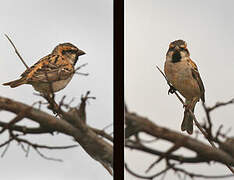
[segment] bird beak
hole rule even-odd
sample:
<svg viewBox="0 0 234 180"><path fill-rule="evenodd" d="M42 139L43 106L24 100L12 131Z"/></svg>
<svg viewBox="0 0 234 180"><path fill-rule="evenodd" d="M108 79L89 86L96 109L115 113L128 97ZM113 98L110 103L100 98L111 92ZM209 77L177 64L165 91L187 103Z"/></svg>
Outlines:
<svg viewBox="0 0 234 180"><path fill-rule="evenodd" d="M86 54L84 51L80 50L79 49L77 53L78 55L79 56Z"/></svg>

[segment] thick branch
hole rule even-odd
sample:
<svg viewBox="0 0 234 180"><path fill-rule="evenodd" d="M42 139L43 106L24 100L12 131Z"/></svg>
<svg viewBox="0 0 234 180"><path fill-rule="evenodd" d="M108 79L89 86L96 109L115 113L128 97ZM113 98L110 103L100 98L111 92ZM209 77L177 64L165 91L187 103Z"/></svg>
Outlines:
<svg viewBox="0 0 234 180"><path fill-rule="evenodd" d="M200 163L204 162L207 163L210 161L199 156L193 157L187 157L176 155L171 154L167 154L166 157L167 159L171 159L177 161L181 163ZM131 149L133 149L149 153L154 155L161 156L165 155L165 152L160 151L153 149L149 147L144 146L143 144L137 143L126 142L125 145L127 147Z"/></svg>
<svg viewBox="0 0 234 180"><path fill-rule="evenodd" d="M181 147L184 147L191 150L195 152L200 156L209 161L210 160L216 161L224 164L228 164L234 166L234 160L232 157L222 150L213 148L195 139L188 136L183 135L180 133L175 132L166 128L160 127L155 124L147 119L134 114L126 113L126 124L131 124L135 126L134 128L138 129L138 132L144 132L154 137L164 139L173 143L184 142L182 143L181 143Z"/></svg>
<svg viewBox="0 0 234 180"><path fill-rule="evenodd" d="M44 112L34 108L33 107L30 111L25 114L25 117L30 119L38 123L42 126L52 131L57 131L74 137L74 138L84 149L88 154L96 160L100 162L100 161L109 164L112 168L113 164L113 160L112 156L113 152L112 145L111 145L99 137L82 121L73 120L73 117L67 113L63 116L66 120L57 118ZM21 113L19 112L24 111L30 107L30 106L4 97L0 97L0 109L12 112L16 114ZM73 127L68 121L74 121L79 122L79 126Z"/></svg>
<svg viewBox="0 0 234 180"><path fill-rule="evenodd" d="M16 131L21 132L24 134L38 134L53 133L53 132L52 128L51 130L45 128L39 127L34 127L36 128L23 126L17 125L12 125L9 127L8 128L9 123L1 122L0 120L0 127L4 127L2 128L6 127L4 128L9 129Z"/></svg>

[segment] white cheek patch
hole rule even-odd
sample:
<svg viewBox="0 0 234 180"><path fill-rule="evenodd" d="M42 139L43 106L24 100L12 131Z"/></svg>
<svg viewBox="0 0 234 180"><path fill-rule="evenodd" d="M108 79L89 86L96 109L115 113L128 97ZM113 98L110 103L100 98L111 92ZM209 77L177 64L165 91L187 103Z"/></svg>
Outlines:
<svg viewBox="0 0 234 180"><path fill-rule="evenodd" d="M169 51L166 56L166 60L169 61L171 61L173 52L171 51Z"/></svg>
<svg viewBox="0 0 234 180"><path fill-rule="evenodd" d="M188 57L188 54L184 51L180 51L180 54L182 58Z"/></svg>
<svg viewBox="0 0 234 180"><path fill-rule="evenodd" d="M76 54L69 54L68 59L69 60L72 65L76 59Z"/></svg>

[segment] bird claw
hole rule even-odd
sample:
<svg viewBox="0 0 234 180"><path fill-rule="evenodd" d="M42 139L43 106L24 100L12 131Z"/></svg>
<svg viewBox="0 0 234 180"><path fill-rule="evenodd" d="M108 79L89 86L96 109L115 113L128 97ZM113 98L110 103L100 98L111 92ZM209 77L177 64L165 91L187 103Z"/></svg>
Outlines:
<svg viewBox="0 0 234 180"><path fill-rule="evenodd" d="M170 89L168 91L168 95L171 94L175 93L176 89L171 85L170 84Z"/></svg>
<svg viewBox="0 0 234 180"><path fill-rule="evenodd" d="M183 107L186 111L187 110L189 109L188 104L184 104Z"/></svg>

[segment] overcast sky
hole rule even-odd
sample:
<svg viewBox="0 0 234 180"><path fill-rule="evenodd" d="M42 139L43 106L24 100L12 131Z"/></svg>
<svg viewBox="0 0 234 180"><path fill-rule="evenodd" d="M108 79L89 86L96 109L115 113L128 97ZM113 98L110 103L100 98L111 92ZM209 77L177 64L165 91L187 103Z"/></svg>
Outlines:
<svg viewBox="0 0 234 180"><path fill-rule="evenodd" d="M86 67L82 68L80 72L89 73L89 76L74 76L69 85L56 96L59 101L63 95L67 95L67 101L76 98L73 105L77 105L80 101L80 96L90 90L92 96L96 96L97 100L90 100L87 106L87 121L89 125L101 129L113 122L113 75L113 3L109 0L100 0L96 1L90 0L52 0L48 1L44 0L37 1L25 0L18 1L12 0L1 2L0 13L0 47L1 51L0 60L0 84L8 81L17 79L25 68L16 55L12 47L4 36L4 33L8 34L15 44L28 65L31 66L41 58L51 53L54 47L60 43L69 42L75 45L86 52L86 55L79 58L78 66L84 63L89 63ZM88 179L107 180L112 179L106 170L97 162L90 158L84 150L80 147L74 149L57 151L42 151L48 156L64 159L63 163L56 162L43 159L31 149L28 159L21 148L14 142L8 150L0 164L1 174L1 179L10 180L20 179L29 180L63 180L67 179L71 180L75 179L90 180ZM0 96L8 97L29 104L42 99L32 94L36 91L30 86L26 85L13 89L0 85ZM65 145L74 144L72 138L60 134L53 136L34 136L29 139L36 143L41 143L49 145ZM0 120L8 122L14 116L0 111ZM7 135L0 135L0 143L7 139ZM110 133L113 127L106 130Z"/></svg>
<svg viewBox="0 0 234 180"><path fill-rule="evenodd" d="M234 1L230 0L221 1L219 0L200 0L194 1L182 0L178 1L168 0L128 0L126 3L125 15L126 23L125 31L126 53L126 83L125 92L126 102L130 111L136 112L140 115L147 117L157 124L180 132L180 127L183 116L183 109L181 104L174 95L167 96L168 87L165 80L156 68L156 64L163 69L165 58L169 43L178 39L182 39L186 41L192 58L196 63L199 69L205 88L206 104L209 106L213 105L218 101L226 101L234 98L234 87L233 83L234 75L234 18L233 11ZM157 158L146 154L133 151L126 150L126 161L131 169L139 173L143 173L150 164ZM231 105L218 109L211 114L215 130L223 123L225 131L234 125L233 116L234 105ZM185 168L197 173L216 174L226 174L231 172L225 166L217 165L212 166L204 165L198 165L194 166L190 165ZM200 103L196 105L195 114L201 123L205 115ZM159 147L164 150L168 148L168 142L161 144L157 144L153 147ZM158 166L152 170L152 173L159 171L164 166ZM126 180L132 180L137 179L126 173ZM171 173L164 179L170 179L175 175ZM234 131L232 130L229 136L234 136ZM188 150L179 152L189 154Z"/></svg>

